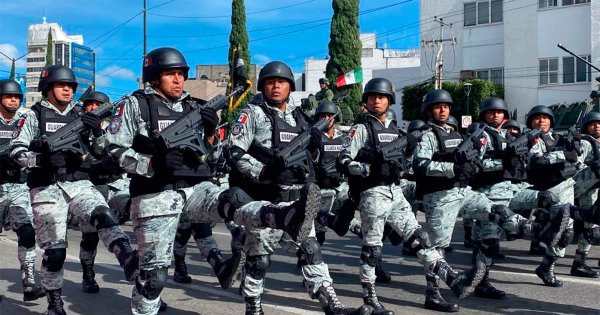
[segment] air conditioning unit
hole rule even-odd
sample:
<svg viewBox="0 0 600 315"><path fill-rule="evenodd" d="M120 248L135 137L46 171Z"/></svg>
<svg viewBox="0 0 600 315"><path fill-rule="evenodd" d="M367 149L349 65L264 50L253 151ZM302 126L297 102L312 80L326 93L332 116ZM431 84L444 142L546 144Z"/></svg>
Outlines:
<svg viewBox="0 0 600 315"><path fill-rule="evenodd" d="M460 80L464 80L475 79L476 77L476 71L474 70L461 70L460 73Z"/></svg>

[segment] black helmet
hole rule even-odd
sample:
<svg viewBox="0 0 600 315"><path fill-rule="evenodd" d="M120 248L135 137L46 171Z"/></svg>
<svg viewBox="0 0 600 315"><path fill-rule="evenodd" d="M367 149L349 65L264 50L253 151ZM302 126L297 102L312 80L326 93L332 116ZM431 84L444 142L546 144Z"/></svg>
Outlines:
<svg viewBox="0 0 600 315"><path fill-rule="evenodd" d="M104 93L96 91L90 93L83 101L84 106L88 101L97 101L100 103L110 103L110 98Z"/></svg>
<svg viewBox="0 0 600 315"><path fill-rule="evenodd" d="M391 82L384 78L374 78L369 80L365 86L362 96L362 101L366 103L367 99L370 94L380 94L388 96L390 99L390 105L395 104L395 95L393 87Z"/></svg>
<svg viewBox="0 0 600 315"><path fill-rule="evenodd" d="M460 130L459 128L459 124L455 117L451 115L449 115L447 120L446 123L448 125L454 128L454 130L458 132Z"/></svg>
<svg viewBox="0 0 600 315"><path fill-rule="evenodd" d="M73 72L69 67L61 65L52 65L42 70L40 75L40 79L38 85L38 91L45 95L49 89L51 89L54 84L61 82L70 83L74 91L76 91L78 84L76 80L75 76Z"/></svg>
<svg viewBox="0 0 600 315"><path fill-rule="evenodd" d="M319 80L319 84L325 84L329 85L330 83L328 79L326 78L320 78Z"/></svg>
<svg viewBox="0 0 600 315"><path fill-rule="evenodd" d="M329 101L325 101L320 103L319 104L315 112L316 117L317 116L323 114L332 114L334 115L338 113L338 109L336 104L333 102Z"/></svg>
<svg viewBox="0 0 600 315"><path fill-rule="evenodd" d="M428 92L423 98L421 109L421 113L426 116L426 111L429 106L439 103L446 103L453 107L453 101L451 96L449 92L445 90L439 89L441 90L433 90Z"/></svg>
<svg viewBox="0 0 600 315"><path fill-rule="evenodd" d="M3 95L8 94L15 95L19 95L21 99L23 99L23 95L22 90L19 84L15 80L11 79L2 79L4 80L0 80L0 96Z"/></svg>
<svg viewBox="0 0 600 315"><path fill-rule="evenodd" d="M509 111L508 107L506 103L502 98L496 97L489 97L484 100L481 105L479 111L479 120L482 121L484 120L485 111L490 110L501 110L503 111L505 115L504 119L509 119L510 117Z"/></svg>
<svg viewBox="0 0 600 315"><path fill-rule="evenodd" d="M409 124L407 130L407 132L411 133L412 132L422 130L420 129L427 125L426 124L423 120L417 119L416 120L412 120Z"/></svg>
<svg viewBox="0 0 600 315"><path fill-rule="evenodd" d="M188 77L189 68L184 57L181 52L176 49L168 47L165 47L159 48L153 50L147 54L144 60L143 73L143 82L149 82L156 78L163 71L167 69L180 68L184 69L184 77L186 81Z"/></svg>
<svg viewBox="0 0 600 315"><path fill-rule="evenodd" d="M507 122L502 125L502 129L508 129L509 127L516 128L520 131L521 131L521 127L517 120L511 119L513 120L508 120Z"/></svg>
<svg viewBox="0 0 600 315"><path fill-rule="evenodd" d="M532 108L527 115L527 117L526 126L531 129L531 124L533 117L539 114L544 114L550 117L551 125L552 128L554 125L554 117L552 109L547 106L543 105L537 105Z"/></svg>
<svg viewBox="0 0 600 315"><path fill-rule="evenodd" d="M600 113L598 112L590 112L584 116L582 120L581 127L581 132L587 134L588 134L587 130L587 126L588 124L596 121L600 121Z"/></svg>
<svg viewBox="0 0 600 315"><path fill-rule="evenodd" d="M386 118L397 122L397 117L395 113L392 109L388 109L387 113L386 114Z"/></svg>
<svg viewBox="0 0 600 315"><path fill-rule="evenodd" d="M260 71L257 86L258 91L264 92L264 84L267 79L275 77L279 77L285 79L289 82L290 86L291 92L295 91L295 83L293 74L289 66L284 63L280 61L272 61L265 65Z"/></svg>

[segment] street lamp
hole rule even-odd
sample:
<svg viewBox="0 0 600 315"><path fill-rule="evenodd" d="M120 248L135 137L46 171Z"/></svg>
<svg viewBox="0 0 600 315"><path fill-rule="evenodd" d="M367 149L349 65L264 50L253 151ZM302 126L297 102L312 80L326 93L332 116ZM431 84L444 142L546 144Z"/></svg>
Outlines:
<svg viewBox="0 0 600 315"><path fill-rule="evenodd" d="M464 83L463 86L465 90L466 98L466 112L465 114L470 116L469 111L469 98L472 86L472 84L467 82L468 83Z"/></svg>

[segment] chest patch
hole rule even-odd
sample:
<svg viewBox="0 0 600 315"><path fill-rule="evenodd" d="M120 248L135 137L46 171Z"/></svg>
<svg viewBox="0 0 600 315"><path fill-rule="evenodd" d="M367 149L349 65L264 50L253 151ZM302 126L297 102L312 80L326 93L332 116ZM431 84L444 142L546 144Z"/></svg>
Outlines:
<svg viewBox="0 0 600 315"><path fill-rule="evenodd" d="M45 131L48 132L55 132L67 124L65 123L55 123L47 122L46 124Z"/></svg>
<svg viewBox="0 0 600 315"><path fill-rule="evenodd" d="M158 131L160 132L172 124L175 120L158 120L157 123L158 127Z"/></svg>
<svg viewBox="0 0 600 315"><path fill-rule="evenodd" d="M445 140L445 147L448 148L453 148L458 146L462 141L461 139L448 139L450 140Z"/></svg>
<svg viewBox="0 0 600 315"><path fill-rule="evenodd" d="M296 133L284 132L280 132L279 136L280 138L280 142L291 142L297 135Z"/></svg>
<svg viewBox="0 0 600 315"><path fill-rule="evenodd" d="M12 133L14 132L7 130L0 130L0 138L3 139L11 139L12 137Z"/></svg>
<svg viewBox="0 0 600 315"><path fill-rule="evenodd" d="M337 152L341 151L342 147L342 145L324 145L324 151L329 152Z"/></svg>
<svg viewBox="0 0 600 315"><path fill-rule="evenodd" d="M398 138L398 134L392 134L384 133L380 133L379 135L378 133L378 138L379 142L386 143L391 142L396 139Z"/></svg>

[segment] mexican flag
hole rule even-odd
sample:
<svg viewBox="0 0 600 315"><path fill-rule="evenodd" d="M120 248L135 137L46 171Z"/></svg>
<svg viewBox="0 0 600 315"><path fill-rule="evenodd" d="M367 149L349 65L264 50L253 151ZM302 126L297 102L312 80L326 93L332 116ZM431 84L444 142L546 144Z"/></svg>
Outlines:
<svg viewBox="0 0 600 315"><path fill-rule="evenodd" d="M338 77L336 81L336 86L338 87L362 82L363 78L362 68L357 68L352 71Z"/></svg>

